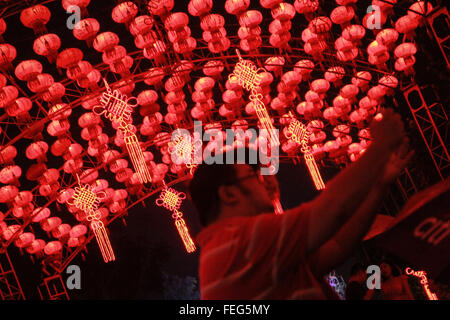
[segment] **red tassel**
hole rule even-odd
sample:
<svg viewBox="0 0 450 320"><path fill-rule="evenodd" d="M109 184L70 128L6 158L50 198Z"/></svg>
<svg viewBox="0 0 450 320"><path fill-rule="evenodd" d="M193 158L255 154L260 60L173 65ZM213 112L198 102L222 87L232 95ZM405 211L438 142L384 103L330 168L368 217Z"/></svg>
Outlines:
<svg viewBox="0 0 450 320"><path fill-rule="evenodd" d="M274 206L275 212L275 214L283 214L284 210L283 209L279 199L277 198L272 201Z"/></svg>
<svg viewBox="0 0 450 320"><path fill-rule="evenodd" d="M193 253L196 249L195 245L189 234L188 228L187 227L183 218L179 218L175 220L175 224L180 235L182 239L188 253Z"/></svg>
<svg viewBox="0 0 450 320"><path fill-rule="evenodd" d="M140 182L143 183L151 182L152 181L148 167L145 161L144 155L143 153L136 135L128 130L124 131L124 140L132 163L135 170L138 174Z"/></svg>
<svg viewBox="0 0 450 320"><path fill-rule="evenodd" d="M321 190L325 188L325 185L322 178L313 155L310 153L305 153L304 156L305 161L307 165L308 169L315 184L315 186L317 190Z"/></svg>
<svg viewBox="0 0 450 320"><path fill-rule="evenodd" d="M115 260L115 256L108 236L105 228L103 222L102 222L98 220L93 220L91 223L91 227L96 237L97 242L101 251L103 258L105 262L113 261Z"/></svg>

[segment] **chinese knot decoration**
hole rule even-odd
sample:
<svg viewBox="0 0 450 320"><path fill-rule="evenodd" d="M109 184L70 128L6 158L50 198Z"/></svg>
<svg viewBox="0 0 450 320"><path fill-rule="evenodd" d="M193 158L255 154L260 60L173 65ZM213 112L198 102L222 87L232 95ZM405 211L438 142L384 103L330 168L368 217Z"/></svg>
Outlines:
<svg viewBox="0 0 450 320"><path fill-rule="evenodd" d="M265 68L257 68L255 64L248 60L243 60L238 50L236 48L236 52L239 58L239 61L234 68L233 73L229 75L229 82L237 82L245 89L250 92L249 98L252 102L258 118L263 128L267 131L270 142L274 145L279 145L279 140L268 113L266 107L262 101L262 94L258 92L259 87L262 79L261 72L265 72Z"/></svg>
<svg viewBox="0 0 450 320"><path fill-rule="evenodd" d="M77 174L78 184L72 197L73 202L67 201L68 205L73 205L87 214L87 218L93 231L105 262L114 261L115 257L104 223L101 220L101 216L98 207L101 200L105 197L105 193L101 191L97 193L88 184L82 185Z"/></svg>
<svg viewBox="0 0 450 320"><path fill-rule="evenodd" d="M290 117L291 116L292 120L289 125L285 134L286 138L296 143L301 146L301 151L304 155L304 158L307 166L315 185L316 189L319 190L326 188L322 178L314 157L311 152L310 146L308 144L310 137L311 133L305 125L304 125L293 116L291 112L289 112Z"/></svg>
<svg viewBox="0 0 450 320"><path fill-rule="evenodd" d="M194 169L198 166L195 162L195 155L197 151L201 147L202 143L200 139L193 139L190 135L186 135L178 134L169 142L168 146L168 150L172 157L175 157L177 161L181 161L190 171L192 176Z"/></svg>
<svg viewBox="0 0 450 320"><path fill-rule="evenodd" d="M189 234L189 231L187 227L183 218L183 213L177 209L180 208L182 201L186 198L186 194L178 191L172 188L165 186L156 202L157 206L162 206L168 210L173 212L172 216L175 220L175 224L182 240L188 253L193 253L196 249L195 245Z"/></svg>
<svg viewBox="0 0 450 320"><path fill-rule="evenodd" d="M103 93L100 99L100 106L93 107L93 112L99 116L103 114L111 121L119 123L119 129L123 132L125 144L134 168L138 175L140 182L143 183L151 182L150 172L146 163L142 149L136 135L132 130L132 116L133 108L136 107L137 103L130 103L131 100L136 100L136 97L128 97L117 90L112 90L105 79L103 79L107 91Z"/></svg>

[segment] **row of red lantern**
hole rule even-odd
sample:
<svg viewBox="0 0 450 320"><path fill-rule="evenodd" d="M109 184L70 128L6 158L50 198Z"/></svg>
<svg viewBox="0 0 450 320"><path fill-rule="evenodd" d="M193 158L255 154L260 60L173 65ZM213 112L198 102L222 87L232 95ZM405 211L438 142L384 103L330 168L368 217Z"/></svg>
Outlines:
<svg viewBox="0 0 450 320"><path fill-rule="evenodd" d="M129 30L135 39L134 41L137 48L142 49L144 57L148 59L154 60L157 62L162 61L166 48L166 44L158 37L157 33L153 30L154 20L151 16L145 15L141 15L133 19L129 25ZM124 3L117 5L117 9L120 5L124 6Z"/></svg>
<svg viewBox="0 0 450 320"><path fill-rule="evenodd" d="M211 77L201 77L195 82L194 87L195 90L192 95L192 99L195 104L191 110L191 114L194 119L202 120L203 121L210 118L212 112L215 107L215 103L213 99L213 89L215 85L215 80ZM226 90L223 95L225 98Z"/></svg>
<svg viewBox="0 0 450 320"><path fill-rule="evenodd" d="M182 12L176 12L170 14L164 21L165 28L168 32L168 38L172 45L175 52L181 54L185 57L189 57L192 52L196 47L197 43L196 39L191 36L191 31L188 25L189 21L189 18L187 14Z"/></svg>
<svg viewBox="0 0 450 320"><path fill-rule="evenodd" d="M238 19L240 27L238 31L238 35L240 39L240 48L244 51L253 51L258 49L262 44L261 33L261 29L259 25L262 21L262 15L259 11L255 10L247 10L251 1L246 0L236 1L227 0L225 3L225 10L230 14L235 15Z"/></svg>
<svg viewBox="0 0 450 320"><path fill-rule="evenodd" d="M129 74L129 70L133 64L133 59L127 54L127 50L123 46L119 45L119 37L115 33L107 31L99 34L96 36L93 42L93 46L95 50L102 53L102 59L104 63L109 65L111 71L120 75Z"/></svg>
<svg viewBox="0 0 450 320"><path fill-rule="evenodd" d="M295 15L295 9L293 5L289 3L284 2L281 0L272 1L274 0L260 0L261 5L266 8L271 10L271 14L274 20L270 23L269 28L270 35L269 42L273 47L283 49L290 49L288 43L291 38L290 30L292 26L291 21Z"/></svg>
<svg viewBox="0 0 450 320"><path fill-rule="evenodd" d="M32 103L30 99L26 97L18 97L19 93L17 88L12 85L6 85L6 78L2 75L0 75L0 108L4 108L4 109L8 116L15 117L18 121L23 122L27 122L30 120L30 116L28 112L32 107Z"/></svg>
<svg viewBox="0 0 450 320"><path fill-rule="evenodd" d="M148 136L151 138L155 136L162 130L161 126L161 122L162 124L164 118L161 113L157 112L153 114L148 116L144 117L142 124L140 128L140 133L143 135Z"/></svg>
<svg viewBox="0 0 450 320"><path fill-rule="evenodd" d="M188 10L191 15L196 16L200 18L200 26L203 31L202 37L204 41L208 42L208 47L211 52L215 53L219 53L224 51L229 48L231 43L227 37L227 32L225 28L224 29L225 21L223 15L210 13L213 5L213 1L211 0L201 1L203 0L191 0L188 6Z"/></svg>

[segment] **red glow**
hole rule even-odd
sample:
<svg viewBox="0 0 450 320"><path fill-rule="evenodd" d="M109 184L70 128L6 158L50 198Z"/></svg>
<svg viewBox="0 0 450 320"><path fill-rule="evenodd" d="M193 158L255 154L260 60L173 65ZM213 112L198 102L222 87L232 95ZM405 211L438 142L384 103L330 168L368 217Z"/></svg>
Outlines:
<svg viewBox="0 0 450 320"><path fill-rule="evenodd" d="M125 144L134 168L138 175L140 183L146 183L152 181L150 173L148 169L140 143L135 133L130 129L130 125L132 122L132 110L137 104L130 104L130 100L136 100L135 96L128 98L126 95L122 94L117 90L112 91L106 80L103 79L107 91L103 93L100 100L101 106L93 109L94 113L98 115L105 114L106 118L112 121L117 121L119 124L119 129L123 132Z"/></svg>
<svg viewBox="0 0 450 320"><path fill-rule="evenodd" d="M177 135L168 145L168 150L171 155L175 156L185 164L188 169L190 169L190 173L193 174L193 172L198 165L194 163L195 153L201 147L202 143L200 140L192 141L191 136L181 135Z"/></svg>
<svg viewBox="0 0 450 320"><path fill-rule="evenodd" d="M132 97L128 99L126 95L122 94L117 90L112 90L109 85L105 79L103 79L107 91L103 93L100 100L101 106L97 108L94 107L93 111L98 115L104 114L109 120L128 123L132 123L132 114L133 110L132 108L136 107L136 104L130 104L129 101L136 98ZM99 113L99 109L104 109L102 110Z"/></svg>
<svg viewBox="0 0 450 320"><path fill-rule="evenodd" d="M275 212L275 214L283 214L284 211L281 204L280 199L277 198L272 201L274 206Z"/></svg>
<svg viewBox="0 0 450 320"><path fill-rule="evenodd" d="M325 188L325 185L322 178L318 167L314 157L311 153L311 150L308 144L310 137L311 133L306 126L304 126L301 122L294 118L294 117L290 111L289 115L292 119L287 129L288 132L284 135L289 139L300 145L301 145L301 150L304 155L304 159L314 183L317 190L321 190Z"/></svg>
<svg viewBox="0 0 450 320"><path fill-rule="evenodd" d="M182 219L183 213L177 210L181 207L182 200L186 198L185 193L176 190L172 188L166 187L161 193L159 197L156 201L157 206L162 206L169 210L173 212L172 216L175 220L175 224L182 240L188 253L193 253L196 249L195 245L190 235L187 227L183 218Z"/></svg>
<svg viewBox="0 0 450 320"><path fill-rule="evenodd" d="M158 206L164 206L167 210L171 211L175 211L179 209L181 205L183 199L187 198L186 197L185 193L181 192L178 191L172 188L166 187L161 193L159 198L155 201Z"/></svg>
<svg viewBox="0 0 450 320"><path fill-rule="evenodd" d="M82 187L78 174L77 177L78 181L78 185L79 186L75 187L75 191L72 197L74 202L67 201L68 204L73 205L89 214L89 213L97 210L101 199L92 189L87 183ZM98 193L104 196L104 192Z"/></svg>
<svg viewBox="0 0 450 320"><path fill-rule="evenodd" d="M138 175L140 182L143 183L152 182L151 176L146 163L142 149L136 135L128 129L128 125L124 132L124 139L126 146L128 152L134 168Z"/></svg>
<svg viewBox="0 0 450 320"><path fill-rule="evenodd" d="M91 222L91 227L93 231L105 262L113 261L115 258L113 250L110 241L103 223L100 219L100 214L98 210L98 206L102 198L105 197L105 192L102 191L97 193L94 191L90 185L86 184L83 187L77 174L78 184L72 197L73 201L68 200L67 204L74 205L79 209L83 210L87 215L86 220ZM101 197L97 196L101 194Z"/></svg>
<svg viewBox="0 0 450 320"><path fill-rule="evenodd" d="M91 223L91 227L95 235L98 244L102 254L103 258L106 263L115 260L115 256L108 236L106 229L102 221L97 220L93 220Z"/></svg>
<svg viewBox="0 0 450 320"><path fill-rule="evenodd" d="M436 294L431 292L429 288L427 276L425 271L415 271L412 269L408 267L405 269L405 273L408 275L413 275L421 279L420 283L421 283L430 301L431 300L439 300L436 295Z"/></svg>
<svg viewBox="0 0 450 320"><path fill-rule="evenodd" d="M233 73L229 75L229 82L238 82L242 87L251 92L249 99L253 102L253 106L260 121L261 125L268 133L272 145L279 145L279 140L274 128L266 107L262 101L262 94L257 92L262 79L260 73L266 70L262 68L257 68L255 64L248 60L243 60L238 50L236 48L236 52L239 58L239 61L234 68Z"/></svg>
<svg viewBox="0 0 450 320"><path fill-rule="evenodd" d="M196 249L196 247L191 237L190 237L188 229L183 218L179 218L175 220L175 224L185 246L188 253L193 253Z"/></svg>

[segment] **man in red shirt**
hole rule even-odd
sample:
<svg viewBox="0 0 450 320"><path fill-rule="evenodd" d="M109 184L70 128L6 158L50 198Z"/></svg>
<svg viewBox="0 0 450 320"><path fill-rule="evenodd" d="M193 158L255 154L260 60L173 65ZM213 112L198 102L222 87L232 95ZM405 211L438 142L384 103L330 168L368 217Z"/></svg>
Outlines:
<svg viewBox="0 0 450 320"><path fill-rule="evenodd" d="M388 186L398 175L404 167L411 154L407 152L403 126L399 115L386 110L381 121L373 121L371 128L373 141L359 160L351 164L326 184L326 188L314 200L287 211L280 215L275 215L272 200L279 191L275 176L261 176L258 167L246 164L203 164L198 167L190 185L190 195L199 213L201 222L206 227L196 236L201 248L199 273L201 298L207 299L331 299L336 297L322 279L326 274L345 260L366 234L373 220Z"/></svg>

